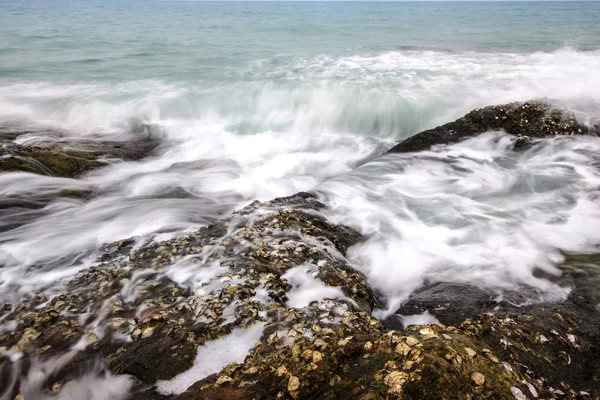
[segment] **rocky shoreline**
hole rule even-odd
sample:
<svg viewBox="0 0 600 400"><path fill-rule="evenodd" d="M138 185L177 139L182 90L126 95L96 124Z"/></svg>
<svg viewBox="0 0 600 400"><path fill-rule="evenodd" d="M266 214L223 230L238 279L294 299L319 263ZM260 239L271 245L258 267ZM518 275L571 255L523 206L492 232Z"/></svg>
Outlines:
<svg viewBox="0 0 600 400"><path fill-rule="evenodd" d="M560 268L563 276L551 278L572 289L567 299L554 303L523 304L519 293L506 293L502 299L477 287L435 282L419 290L396 313L403 315L429 313L441 323L404 326L395 315L381 322L370 315L381 301L362 274L353 269L344 256L348 248L363 239L357 231L329 222L321 211L325 206L308 192L263 203L256 202L193 233L161 242L144 243L135 238L106 246L96 264L58 287L0 307L0 397L10 399L32 399L61 394L67 397L83 376L106 377L125 386L133 399L512 399L598 399L600 395L600 256L596 254L569 254ZM596 134L597 128L581 125L570 112L553 109L542 101L481 108L452 123L416 135L398 144L391 152L419 151L500 128L521 137L515 150L521 150L531 140L557 135ZM227 350L229 335L250 345L234 357ZM97 160L87 154L65 152L69 166L73 158L86 160L87 166L95 168ZM0 169L44 173L24 166L0 164ZM214 351L203 360L201 351L216 343ZM56 149L38 152L56 160Z"/></svg>

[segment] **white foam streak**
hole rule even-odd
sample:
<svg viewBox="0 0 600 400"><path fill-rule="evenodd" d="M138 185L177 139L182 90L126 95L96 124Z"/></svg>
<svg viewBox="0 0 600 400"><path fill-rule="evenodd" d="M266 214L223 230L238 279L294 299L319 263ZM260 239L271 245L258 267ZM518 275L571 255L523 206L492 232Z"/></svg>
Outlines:
<svg viewBox="0 0 600 400"><path fill-rule="evenodd" d="M355 303L346 296L339 287L333 287L325 285L315 277L316 271L314 266L306 265L301 265L290 269L280 277L287 280L294 288L287 294L288 298L287 305L294 308L302 308L306 307L313 301L321 301L325 299L338 299Z"/></svg>
<svg viewBox="0 0 600 400"><path fill-rule="evenodd" d="M82 399L93 400L124 400L129 398L131 389L134 385L133 379L129 376L125 375L113 376L105 373L105 376L100 376L86 375L66 385L60 392L57 400L78 400Z"/></svg>
<svg viewBox="0 0 600 400"><path fill-rule="evenodd" d="M178 375L170 380L158 381L156 386L159 393L165 395L176 395L182 393L195 383L214 373L218 372L227 365L234 362L242 362L254 346L261 338L265 325L264 323L256 323L250 327L241 329L236 329L229 334L221 338L206 343L198 348L198 351L194 365L188 370Z"/></svg>
<svg viewBox="0 0 600 400"><path fill-rule="evenodd" d="M423 314L410 315L410 316L397 315L398 318L400 318L403 326L407 327L411 325L434 324L439 324L439 321L432 314L431 315L427 309Z"/></svg>
<svg viewBox="0 0 600 400"><path fill-rule="evenodd" d="M561 251L597 251L600 235L595 228L600 221L600 214L597 204L600 174L595 166L599 158L600 140L596 138L558 138L538 144L528 151L520 153L511 151L512 139L500 133L489 133L453 146L441 147L434 151L401 155L389 155L347 174L321 184L317 191L331 208L327 213L334 221L351 225L369 238L349 250L349 258L387 298L388 304L378 315L385 316L394 311L411 293L425 282L453 282L473 284L498 290L516 289L521 285L527 285L537 289L542 297L558 299L570 291L533 274L538 269L554 275L560 274L555 265L563 259Z"/></svg>

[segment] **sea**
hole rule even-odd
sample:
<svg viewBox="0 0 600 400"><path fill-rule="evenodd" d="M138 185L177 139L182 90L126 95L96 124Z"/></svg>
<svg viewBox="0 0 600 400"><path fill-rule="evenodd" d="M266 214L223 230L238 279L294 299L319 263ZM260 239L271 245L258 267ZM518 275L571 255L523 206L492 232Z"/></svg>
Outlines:
<svg viewBox="0 0 600 400"><path fill-rule="evenodd" d="M499 291L528 285L541 297L560 298L569 292L534 271L556 275L566 252L599 252L600 139L593 137L559 137L536 144L530 151L512 152L512 137L502 132L491 132L451 146L438 146L424 153L385 155L386 151L410 135L455 120L476 107L545 98L574 113L582 123L594 124L600 115L600 2L514 1L466 2L49 0L1 0L0 5L0 126L26 132L15 141L25 145L55 144L152 139L161 143L149 157L136 161L110 160L106 166L74 179L13 172L0 174L0 198L42 198L66 190L90 192L94 195L81 198L56 197L41 208L3 207L0 216L27 220L21 225L0 230L0 302L13 302L67 280L95 263L90 255L109 243L135 236L156 241L193 231L250 203L309 191L327 205L323 212L331 221L353 227L366 238L348 251L347 258L382 296L384 306L374 314L384 319L427 281L466 282Z"/></svg>

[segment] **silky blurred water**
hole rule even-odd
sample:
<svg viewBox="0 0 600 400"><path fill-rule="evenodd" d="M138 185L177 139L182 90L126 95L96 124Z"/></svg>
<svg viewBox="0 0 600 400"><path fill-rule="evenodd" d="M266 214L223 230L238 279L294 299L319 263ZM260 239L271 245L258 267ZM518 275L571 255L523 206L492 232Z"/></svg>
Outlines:
<svg viewBox="0 0 600 400"><path fill-rule="evenodd" d="M594 122L600 115L600 2L224 2L117 0L1 0L0 5L0 131L27 132L15 140L21 144L123 141L151 139L160 143L154 152L140 161L111 160L109 165L72 179L13 172L0 173L0 303L17 303L41 292L52 297L74 274L98 264L98 251L104 244L135 236L140 243L187 233L253 201L310 191L328 206L323 211L329 220L356 228L364 238L345 255L381 297L382 307L373 314L385 318L423 284L440 281L471 284L501 294L503 290L521 290L531 301L564 298L571 290L545 278L559 273L564 252L598 252L600 139L596 137L561 137L539 141L518 152L513 150L515 137L493 131L463 142L415 154L381 155L403 138L457 118L476 107L548 97L575 114L582 124ZM176 393L229 362L242 359L262 333L262 325L207 344L197 356L212 359L161 385L164 393ZM59 398L124 399L134 382L130 377L90 372L61 391ZM27 376L14 363L11 379L22 379L21 390L43 399L40 384L82 349L77 346L57 358L33 362ZM298 307L342 292L306 275L307 265L284 276L295 288L289 295ZM212 279L221 267L199 264L183 275L176 265L166 266L160 273L184 288ZM14 329L16 321L3 320L0 329ZM62 197L65 190L83 196ZM93 328L104 328L100 315Z"/></svg>

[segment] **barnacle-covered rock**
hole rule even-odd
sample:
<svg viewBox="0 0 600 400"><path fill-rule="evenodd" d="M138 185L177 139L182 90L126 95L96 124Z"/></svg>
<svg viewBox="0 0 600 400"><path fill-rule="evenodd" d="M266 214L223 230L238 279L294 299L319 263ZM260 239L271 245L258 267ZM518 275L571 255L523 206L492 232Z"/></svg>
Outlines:
<svg viewBox="0 0 600 400"><path fill-rule="evenodd" d="M514 398L519 395L543 398L581 398L598 394L598 362L590 355L598 352L598 322L592 319L597 301L597 256L571 256L564 265L563 283L574 284L573 297L564 303L518 309L494 303L486 292L473 289L467 300L463 286L439 284L416 294L402 310L429 311L448 325L419 325L406 327L373 318L370 314L379 303L364 276L349 266L344 257L345 250L361 238L351 229L328 223L318 210L323 206L310 195L303 193L263 204L257 202L190 235L142 245L131 239L105 247L96 266L83 271L65 285L64 293L50 297L36 296L19 304L8 304L2 308L3 319L14 321L13 329L2 331L0 368L11 376L0 380L16 396L31 364L78 350L62 367L44 378L43 391L60 391L65 383L79 378L87 366L97 368L98 358L111 374L125 374L135 377L134 399L229 399L314 398L333 399ZM232 363L215 374L204 377L183 392L157 392L155 384L172 379L195 365L198 348L231 333L258 324L264 328L260 338L244 360ZM301 288L289 272L298 270L306 280L317 282L332 295L303 304L291 300ZM14 360L21 364L21 375L14 376ZM442 307L449 317L436 313Z"/></svg>
<svg viewBox="0 0 600 400"><path fill-rule="evenodd" d="M2 344L22 353L21 359L32 359L41 354L48 357L68 353L75 345L82 348L72 361L84 366L101 356L107 369L114 374L132 375L148 396L157 394L145 390L157 381L170 379L193 366L198 346L226 335L236 329L267 323L265 333L286 332L292 337L301 337L322 324L352 323L357 318L372 319L368 315L377 302L363 276L348 266L343 255L346 249L361 238L354 230L327 222L319 211L322 205L309 194L300 194L266 203L255 203L190 235L138 246L135 240L127 240L105 247L95 266L83 271L64 285L64 292L49 298L37 297L10 307L8 318L18 323L0 338ZM327 299L299 309L287 303L293 286L284 276L286 272L299 267L308 278L326 287L337 287L336 301ZM68 367L49 375L44 384L47 390L75 377L77 371ZM194 277L206 270L210 270L200 283ZM317 351L310 358L316 364L321 362ZM180 279L175 271L188 278Z"/></svg>
<svg viewBox="0 0 600 400"><path fill-rule="evenodd" d="M526 147L531 138L543 138L561 135L578 135L598 132L595 126L589 127L578 121L573 113L555 107L546 101L541 100L522 103L513 103L486 107L474 110L453 122L428 130L419 133L401 142L388 151L392 153L415 152L429 149L432 145L448 144L455 143L463 139L475 136L484 132L502 130L519 138L515 143L515 148Z"/></svg>
<svg viewBox="0 0 600 400"><path fill-rule="evenodd" d="M359 313L352 324L333 325L316 330L310 337L298 336L292 344L274 340L260 342L242 365L232 365L217 375L196 383L185 393L175 398L182 400L221 398L230 391L243 391L245 399L291 398L354 399L377 399L398 398L409 399L466 398L477 399L486 398L511 399L516 389L532 397L549 398L584 398L580 393L593 393L594 387L589 387L585 390L570 386L569 382L547 378L545 373L551 368L550 363L559 361L561 352L586 354L564 340L553 349L545 349L535 345L535 335L558 329L556 336L566 335L567 326L547 325L540 329L533 323L518 324L510 316L489 314L465 321L458 327L438 325L411 326L401 331L386 331L381 324Z"/></svg>

